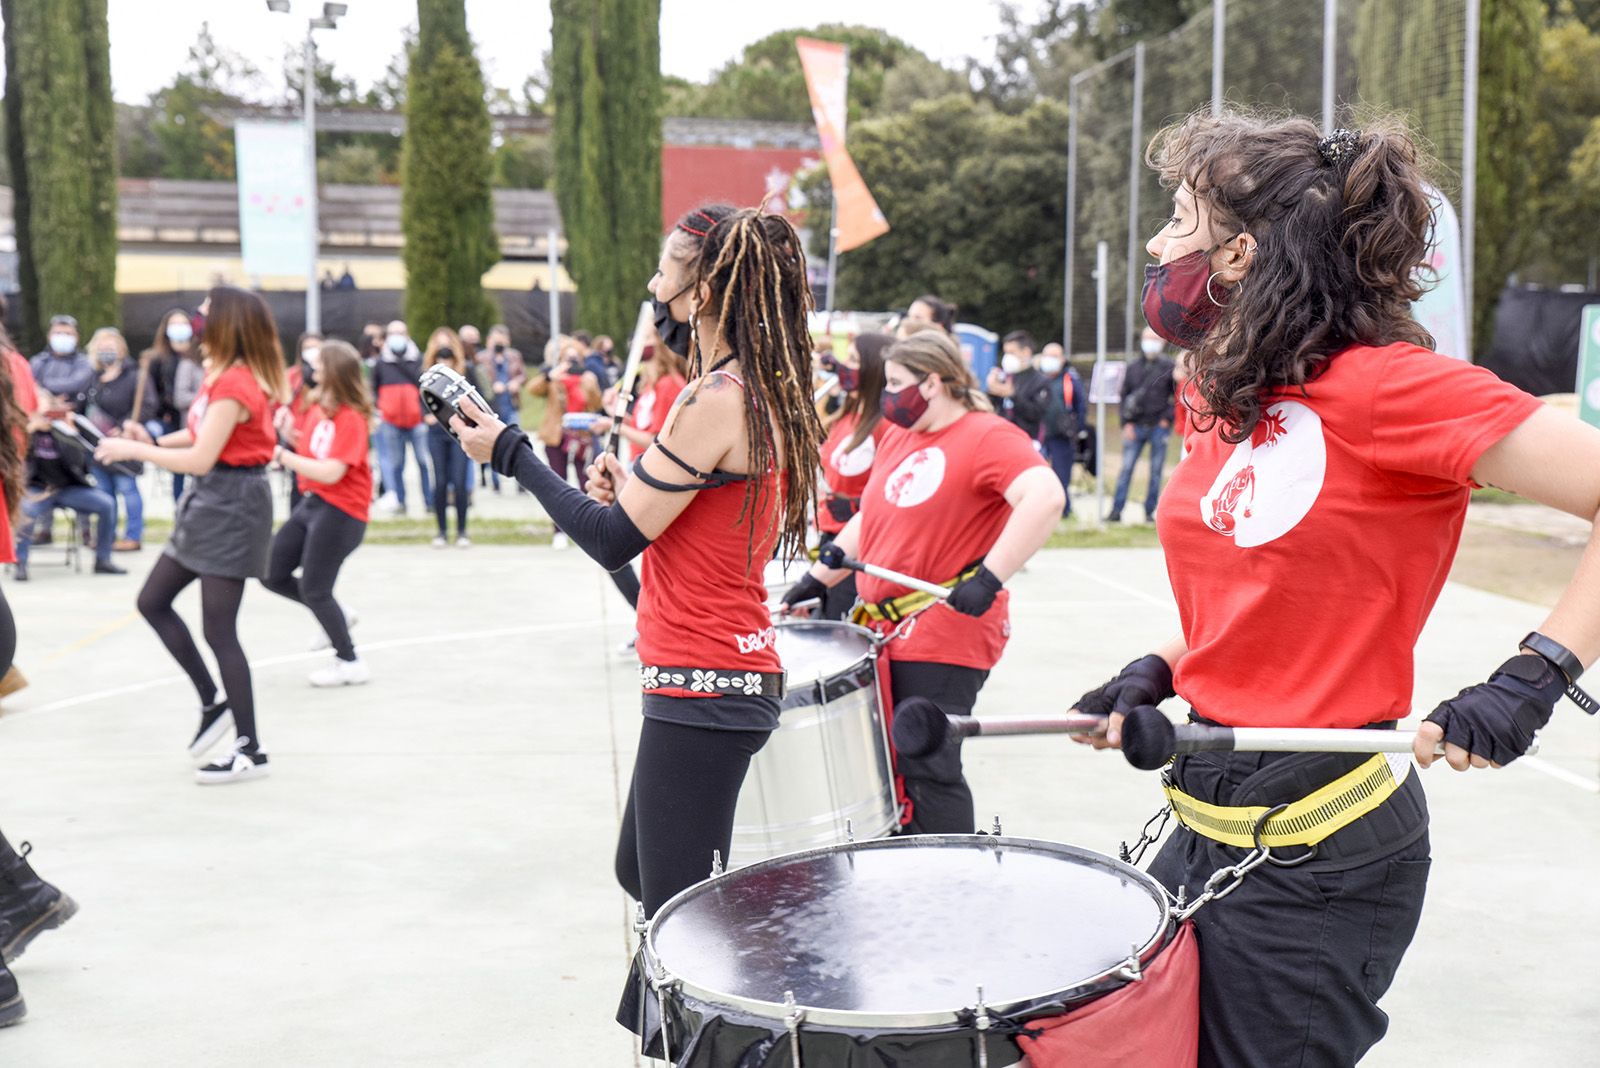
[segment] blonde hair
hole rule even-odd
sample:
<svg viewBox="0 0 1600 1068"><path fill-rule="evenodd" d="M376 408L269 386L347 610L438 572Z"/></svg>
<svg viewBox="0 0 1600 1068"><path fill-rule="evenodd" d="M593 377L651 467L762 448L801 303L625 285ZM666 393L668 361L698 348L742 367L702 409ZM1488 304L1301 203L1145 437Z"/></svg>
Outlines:
<svg viewBox="0 0 1600 1068"><path fill-rule="evenodd" d="M957 342L944 330L924 328L894 342L883 356L884 362L895 362L920 375L936 377L943 383L948 395L972 411L992 411L992 406L983 392L979 389L963 358Z"/></svg>
<svg viewBox="0 0 1600 1068"><path fill-rule="evenodd" d="M439 327L430 335L424 358L424 367L431 367L440 362L448 361L458 370L465 370L465 350L457 332L447 327ZM448 349L448 354L442 357L440 353ZM439 343L442 334L444 340L443 344Z"/></svg>
<svg viewBox="0 0 1600 1068"><path fill-rule="evenodd" d="M92 335L87 346L88 351L92 355L97 343L106 338L111 339L115 344L120 359L126 359L129 355L129 349L123 334L115 327L101 327Z"/></svg>

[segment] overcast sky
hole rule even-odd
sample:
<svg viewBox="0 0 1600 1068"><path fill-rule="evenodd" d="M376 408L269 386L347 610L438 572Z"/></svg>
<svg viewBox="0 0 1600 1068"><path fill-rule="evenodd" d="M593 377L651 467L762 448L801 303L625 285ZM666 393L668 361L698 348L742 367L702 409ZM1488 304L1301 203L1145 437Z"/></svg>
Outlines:
<svg viewBox="0 0 1600 1068"><path fill-rule="evenodd" d="M727 0L662 0L662 65L665 73L699 81L740 53L744 47L774 31L829 22L850 22L885 28L940 61L955 64L968 55L991 59L1000 22L998 0L805 0L800 4ZM109 0L113 89L118 101L141 104L182 66L202 21L208 21L218 42L266 70L272 92L281 88L282 57L289 44L303 39L306 18L321 11L321 1L293 0L292 16L270 13L264 0ZM537 68L550 43L550 9L544 0L467 0L469 27L490 84L515 89ZM412 0L348 0L349 11L336 31L317 31L319 52L364 89L378 78L400 45L403 27L416 19ZM1033 11L1037 0L1023 0L1024 11Z"/></svg>

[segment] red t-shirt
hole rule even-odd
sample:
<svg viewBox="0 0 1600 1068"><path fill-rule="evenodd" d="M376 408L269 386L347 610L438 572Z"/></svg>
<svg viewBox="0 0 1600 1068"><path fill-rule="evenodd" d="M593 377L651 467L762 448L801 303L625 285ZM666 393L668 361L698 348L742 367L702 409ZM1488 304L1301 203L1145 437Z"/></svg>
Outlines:
<svg viewBox="0 0 1600 1068"><path fill-rule="evenodd" d="M315 495L361 522L368 522L372 489L372 479L369 461L369 429L367 420L351 407L343 406L330 418L320 404L314 404L305 413L296 450L297 454L319 460L336 460L347 464L347 470L339 481L329 484L297 476L300 493Z"/></svg>
<svg viewBox="0 0 1600 1068"><path fill-rule="evenodd" d="M1464 522L1473 467L1483 453L1536 411L1540 402L1487 371L1405 343L1379 348L1356 346L1337 355L1306 391L1276 391L1249 441L1225 444L1216 429L1190 428L1186 452L1163 495L1157 523L1188 651L1176 670L1175 690L1202 715L1235 726L1354 727L1405 716L1411 707L1415 643L1446 579Z"/></svg>
<svg viewBox="0 0 1600 1068"><path fill-rule="evenodd" d="M859 414L838 419L830 429L821 448L821 466L828 490L820 495L816 524L823 533L838 534L851 516L841 519L829 506L829 498L860 498L869 482L879 441L886 427L893 425L881 419L871 433L853 450L845 450L860 423Z"/></svg>
<svg viewBox="0 0 1600 1068"><path fill-rule="evenodd" d="M1027 435L1013 424L991 413L971 412L937 434L913 432L891 425L884 428L862 501L858 559L941 584L983 558L997 540L1012 511L1003 494L1021 473L1046 464ZM984 617L970 617L938 604L911 620L886 648L892 660L933 662L984 669L995 666L1009 636L1009 593L1003 590ZM856 576L861 599L877 603L910 592L903 587L863 573ZM879 631L893 630L894 624L879 623Z"/></svg>
<svg viewBox="0 0 1600 1068"><path fill-rule="evenodd" d="M191 434L197 436L206 411L211 403L222 400L234 400L244 407L249 416L248 420L233 427L218 458L219 463L239 467L261 466L271 461L276 442L276 435L271 422L272 402L246 365L234 363L203 384L187 414L186 425Z"/></svg>
<svg viewBox="0 0 1600 1068"><path fill-rule="evenodd" d="M29 363L16 349L7 350L6 356L12 380L14 397L25 415L33 415L38 407L38 395L36 383Z"/></svg>
<svg viewBox="0 0 1600 1068"><path fill-rule="evenodd" d="M656 436L664 429L669 412L686 385L686 381L681 375L671 374L657 380L650 391L642 394L638 397L630 414L630 423L634 428Z"/></svg>

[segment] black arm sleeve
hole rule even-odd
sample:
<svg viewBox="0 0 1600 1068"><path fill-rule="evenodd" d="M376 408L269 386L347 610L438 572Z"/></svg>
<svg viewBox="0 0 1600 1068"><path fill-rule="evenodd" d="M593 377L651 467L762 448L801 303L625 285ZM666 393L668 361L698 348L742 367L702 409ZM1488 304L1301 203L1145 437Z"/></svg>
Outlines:
<svg viewBox="0 0 1600 1068"><path fill-rule="evenodd" d="M617 502L607 507L588 497L570 484L534 453L527 435L517 427L511 426L502 431L496 440L492 456L492 467L501 474L513 478L536 497L558 527L604 568L613 572L627 565L651 544Z"/></svg>

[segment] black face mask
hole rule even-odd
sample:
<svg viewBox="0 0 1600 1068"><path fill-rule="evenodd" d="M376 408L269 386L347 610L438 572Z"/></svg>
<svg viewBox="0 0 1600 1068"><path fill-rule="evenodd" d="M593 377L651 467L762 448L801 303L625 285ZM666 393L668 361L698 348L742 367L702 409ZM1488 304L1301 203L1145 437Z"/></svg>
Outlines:
<svg viewBox="0 0 1600 1068"><path fill-rule="evenodd" d="M301 367L302 377L302 381L305 388L310 389L317 387L317 374L315 369L308 363L302 361Z"/></svg>
<svg viewBox="0 0 1600 1068"><path fill-rule="evenodd" d="M657 332L666 347L684 358L688 357L691 339L691 324L672 319L669 305L691 287L686 286L666 302L653 298L654 321Z"/></svg>

